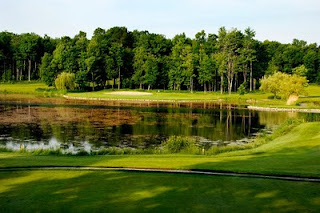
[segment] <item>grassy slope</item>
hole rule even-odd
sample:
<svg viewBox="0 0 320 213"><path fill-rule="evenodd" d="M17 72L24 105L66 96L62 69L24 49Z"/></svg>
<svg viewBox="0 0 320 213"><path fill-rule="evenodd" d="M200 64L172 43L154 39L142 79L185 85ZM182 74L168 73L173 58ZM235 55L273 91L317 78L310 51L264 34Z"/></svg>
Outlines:
<svg viewBox="0 0 320 213"><path fill-rule="evenodd" d="M245 172L252 172L268 174L276 174L295 175L320 177L320 123L304 123L295 128L289 133L255 149L231 152L213 156L181 155L127 155L105 156L37 156L25 154L13 153L0 153L0 167L20 166L59 165L102 166L119 167L136 167L184 169L206 169Z"/></svg>
<svg viewBox="0 0 320 213"><path fill-rule="evenodd" d="M18 172L0 172L0 212L128 212L247 212L319 212L320 202L319 196L320 184L314 183L269 180L231 177L218 177L195 175L148 173L96 171L22 171Z"/></svg>

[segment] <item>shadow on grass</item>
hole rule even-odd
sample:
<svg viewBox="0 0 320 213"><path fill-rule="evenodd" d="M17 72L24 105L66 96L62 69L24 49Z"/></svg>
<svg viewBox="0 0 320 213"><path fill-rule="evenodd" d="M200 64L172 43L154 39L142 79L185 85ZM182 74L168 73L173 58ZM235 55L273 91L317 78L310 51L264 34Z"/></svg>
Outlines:
<svg viewBox="0 0 320 213"><path fill-rule="evenodd" d="M297 176L312 177L320 177L320 167L318 162L320 161L320 150L318 146L311 147L309 146L299 146L301 147L288 148L284 148L270 152L265 152L258 150L253 150L248 152L238 153L230 156L216 155L216 161L208 161L183 167L183 169L204 170L212 170L236 172L253 173L272 175Z"/></svg>
<svg viewBox="0 0 320 213"><path fill-rule="evenodd" d="M18 172L0 172L0 212L86 212L90 211L105 212L219 212L259 212L263 211L272 212L306 211L317 212L320 208L320 185L316 183L296 182L228 177L218 177L195 175L125 172L97 171L22 171Z"/></svg>

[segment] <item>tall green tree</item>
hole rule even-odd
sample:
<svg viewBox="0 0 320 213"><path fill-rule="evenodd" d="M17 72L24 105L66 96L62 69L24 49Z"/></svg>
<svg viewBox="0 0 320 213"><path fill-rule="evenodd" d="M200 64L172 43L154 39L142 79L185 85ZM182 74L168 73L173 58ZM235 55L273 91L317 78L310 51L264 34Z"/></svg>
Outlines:
<svg viewBox="0 0 320 213"><path fill-rule="evenodd" d="M118 85L118 89L120 89L121 81L121 69L124 63L123 61L124 53L124 49L122 45L123 44L114 43L113 42L109 51L110 55L113 59L116 70L118 74L118 78L119 82Z"/></svg>
<svg viewBox="0 0 320 213"><path fill-rule="evenodd" d="M24 67L25 65L25 61L29 62L28 63L28 81L32 80L31 79L32 66L32 62L34 62L33 70L35 71L37 66L36 63L37 63L36 58L37 60L37 54L39 50L38 49L41 43L40 38L39 36L33 33L28 33L26 34L22 34L19 48L21 53L21 55L24 61Z"/></svg>
<svg viewBox="0 0 320 213"><path fill-rule="evenodd" d="M53 58L51 54L47 53L45 53L43 57L42 57L40 69L40 74L41 80L47 84L47 85L52 86L54 85L55 78L57 77L56 69L53 69L51 66L51 62Z"/></svg>
<svg viewBox="0 0 320 213"><path fill-rule="evenodd" d="M187 38L184 33L183 34L177 35L174 37L172 42L173 44L171 56L170 68L168 73L169 79L169 88L173 89L174 90L181 90L182 83L185 81L185 75L183 74L184 66L184 61L183 52L185 48L185 46L189 44L190 46L191 41L187 39Z"/></svg>
<svg viewBox="0 0 320 213"><path fill-rule="evenodd" d="M143 78L146 85L148 85L148 90L150 90L156 83L158 72L158 62L155 56L149 53L146 58L144 65L144 72L145 74Z"/></svg>
<svg viewBox="0 0 320 213"><path fill-rule="evenodd" d="M224 28L220 28L219 34L219 38L218 43L221 53L218 58L219 58L219 66L221 66L220 72L222 77L221 80L221 85L223 84L223 69L225 69L225 71L227 79L228 89L228 93L231 94L234 78L234 77L237 72L239 68L239 54L241 46L243 35L240 30L234 29L230 30L232 31L227 32ZM221 91L221 93L223 89L221 86Z"/></svg>
<svg viewBox="0 0 320 213"><path fill-rule="evenodd" d="M183 75L185 80L184 83L189 89L191 93L193 92L194 88L194 84L193 80L196 76L194 72L195 68L195 57L192 51L192 47L189 45L185 45L183 49L181 54L182 60L182 64L181 66Z"/></svg>
<svg viewBox="0 0 320 213"><path fill-rule="evenodd" d="M213 79L215 77L216 71L216 66L215 62L214 55L209 56L209 55L203 52L201 58L202 56L202 60L200 61L198 77L199 82L204 85L203 89L205 93L207 89L206 85L210 83Z"/></svg>
<svg viewBox="0 0 320 213"><path fill-rule="evenodd" d="M145 48L146 47L141 46L140 47L136 47L134 50L134 61L133 65L134 69L135 70L133 75L132 78L135 83L139 84L139 88L142 89L142 86L144 82L144 66L146 59L147 52Z"/></svg>

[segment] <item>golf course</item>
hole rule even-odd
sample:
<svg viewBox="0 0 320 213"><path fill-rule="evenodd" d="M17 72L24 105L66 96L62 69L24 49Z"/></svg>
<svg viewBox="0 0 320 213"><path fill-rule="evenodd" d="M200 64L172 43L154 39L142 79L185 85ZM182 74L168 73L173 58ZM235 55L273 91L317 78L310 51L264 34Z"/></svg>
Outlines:
<svg viewBox="0 0 320 213"><path fill-rule="evenodd" d="M125 152L87 155L65 155L58 152L53 152L37 150L22 150L14 152L3 148L0 154L0 194L1 212L18 211L28 212L37 211L53 212L62 211L71 211L75 208L79 211L87 211L94 206L97 211L112 210L121 212L134 211L176 211L180 212L191 211L203 212L208 211L236 211L243 208L250 212L269 210L282 212L299 211L317 212L320 207L320 197L318 192L320 188L320 167L318 163L320 159L320 123L316 121L307 121L296 118L292 118L281 124L269 135L262 135L246 145L226 148L222 147L214 152L208 150L204 153L191 154L187 152L173 153L134 154ZM46 99L48 103L56 99L60 101L66 99L57 93L54 97L46 97L38 95L39 88L47 89L40 83L25 85L23 90L19 91L15 88L17 84L10 85L5 87L6 93L1 95L10 97L1 101L5 103L19 100L21 94L25 94L29 99L29 104L38 99L42 100ZM197 101L202 101L209 96L215 94L189 94L181 93L182 100L189 101L194 97ZM266 97L270 94L259 94L254 94L259 103L258 97ZM169 98L172 93L164 93L161 99ZM315 86L308 89L316 91L319 87ZM145 96L134 95L137 100ZM240 95L233 94L235 101ZM86 97L89 93L85 93L80 97ZM91 105L99 101L91 100ZM94 91L92 98L99 93ZM121 95L115 96L122 100ZM1 84L0 91L5 86ZM205 174L211 171L215 174ZM102 95L107 92L98 92ZM148 95L149 98L157 95ZM112 96L106 94L105 98ZM75 96L80 94L70 93Z"/></svg>
<svg viewBox="0 0 320 213"><path fill-rule="evenodd" d="M177 1L127 1L100 0L78 1L1 0L0 8L0 213L27 213L110 212L209 213L283 213L320 213L320 31L318 26L320 18L320 1L313 0L251 1L230 0L226 1L191 0Z"/></svg>

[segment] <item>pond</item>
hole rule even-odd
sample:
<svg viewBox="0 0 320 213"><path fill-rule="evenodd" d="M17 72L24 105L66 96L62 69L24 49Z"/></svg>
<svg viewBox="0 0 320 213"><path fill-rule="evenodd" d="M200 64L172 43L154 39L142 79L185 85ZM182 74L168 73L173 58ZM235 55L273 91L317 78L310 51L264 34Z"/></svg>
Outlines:
<svg viewBox="0 0 320 213"><path fill-rule="evenodd" d="M16 150L25 149L29 150L36 149L61 149L67 152L74 153L80 150L97 150L107 147L127 147L144 149L158 147L170 136L189 136L195 138L198 145L207 148L213 146L224 146L230 144L240 144L248 143L262 130L269 132L273 128L283 122L288 118L302 116L304 114L283 112L259 112L235 108L229 105L215 104L198 104L190 105L158 104L135 106L75 105L67 105L15 103L0 103L0 146L9 149Z"/></svg>

